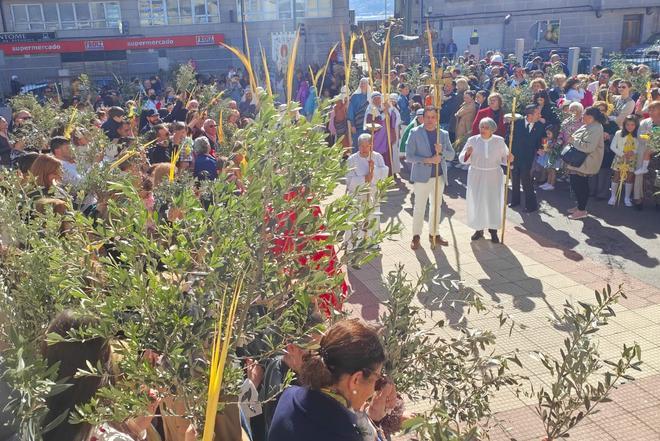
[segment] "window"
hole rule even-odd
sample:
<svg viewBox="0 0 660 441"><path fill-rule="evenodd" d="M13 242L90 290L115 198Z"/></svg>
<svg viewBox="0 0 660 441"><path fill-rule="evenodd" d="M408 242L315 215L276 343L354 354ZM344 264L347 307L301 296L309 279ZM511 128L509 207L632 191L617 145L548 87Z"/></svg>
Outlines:
<svg viewBox="0 0 660 441"><path fill-rule="evenodd" d="M179 0L167 0L167 15L169 18L169 24L180 24L181 11L179 5Z"/></svg>
<svg viewBox="0 0 660 441"><path fill-rule="evenodd" d="M305 17L332 17L332 0L307 0L306 4Z"/></svg>
<svg viewBox="0 0 660 441"><path fill-rule="evenodd" d="M76 16L77 28L91 28L91 24L90 5L89 3L74 3L74 9Z"/></svg>
<svg viewBox="0 0 660 441"><path fill-rule="evenodd" d="M245 19L248 21L253 21L276 20L279 14L278 5L279 0L244 0L245 8ZM286 3L285 8L290 8L289 0L284 3ZM240 0L238 1L238 10L240 15Z"/></svg>
<svg viewBox="0 0 660 441"><path fill-rule="evenodd" d="M187 25L195 23L216 23L220 21L219 8L219 0L139 0L140 17L141 25L146 26L167 25L176 25L178 24Z"/></svg>
<svg viewBox="0 0 660 441"><path fill-rule="evenodd" d="M297 18L332 17L332 0L243 0L245 5L245 16L247 21L258 21L292 19L294 10ZM240 13L241 7L241 1L237 0L237 9Z"/></svg>
<svg viewBox="0 0 660 441"><path fill-rule="evenodd" d="M11 8L15 31L25 31L29 30L29 22L27 13L27 9L25 5L12 5Z"/></svg>
<svg viewBox="0 0 660 441"><path fill-rule="evenodd" d="M206 0L192 0L193 8L194 19L194 23L206 23L208 15L207 14L206 4Z"/></svg>
<svg viewBox="0 0 660 441"><path fill-rule="evenodd" d="M313 1L315 0L294 0L294 4L296 17L300 17L301 18L305 16L305 7L306 2Z"/></svg>
<svg viewBox="0 0 660 441"><path fill-rule="evenodd" d="M13 31L47 30L97 28L117 28L121 20L120 6L118 2L96 2L94 3L60 3L15 5L11 6L14 27Z"/></svg>
<svg viewBox="0 0 660 441"><path fill-rule="evenodd" d="M93 28L104 28L105 26L106 20L105 7L103 3L90 3L91 17L91 24Z"/></svg>
<svg viewBox="0 0 660 441"><path fill-rule="evenodd" d="M14 30L17 31L45 30L46 28L41 4L21 4L19 5L11 5L12 16L14 23Z"/></svg>
<svg viewBox="0 0 660 441"><path fill-rule="evenodd" d="M174 0L178 1L180 14L179 18L180 24L184 25L188 25L192 24L192 3L188 0Z"/></svg>
<svg viewBox="0 0 660 441"><path fill-rule="evenodd" d="M642 23L643 15L625 15L623 19L623 26L622 41L621 48L624 49L640 44L641 40L641 35Z"/></svg>
<svg viewBox="0 0 660 441"><path fill-rule="evenodd" d="M59 29L59 22L57 4L44 4L43 9L45 24L47 30L51 31Z"/></svg>
<svg viewBox="0 0 660 441"><path fill-rule="evenodd" d="M278 18L281 19L291 19L292 17L292 12L290 2L290 0L277 0L278 4Z"/></svg>
<svg viewBox="0 0 660 441"><path fill-rule="evenodd" d="M45 22L44 22L42 6L39 4L35 4L33 5L27 5L28 16L30 24L30 30L45 30Z"/></svg>
<svg viewBox="0 0 660 441"><path fill-rule="evenodd" d="M73 3L62 3L57 5L58 7L60 16L60 20L62 29L76 29L76 23Z"/></svg>
<svg viewBox="0 0 660 441"><path fill-rule="evenodd" d="M103 3L105 8L105 15L106 27L111 28L119 28L121 21L121 11L119 3L109 2L105 2L107 3Z"/></svg>

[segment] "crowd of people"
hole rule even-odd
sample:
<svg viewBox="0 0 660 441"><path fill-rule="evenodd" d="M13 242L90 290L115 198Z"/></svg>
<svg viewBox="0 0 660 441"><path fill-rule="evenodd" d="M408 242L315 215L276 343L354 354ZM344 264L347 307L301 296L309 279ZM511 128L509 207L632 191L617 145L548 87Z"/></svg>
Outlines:
<svg viewBox="0 0 660 441"><path fill-rule="evenodd" d="M554 191L559 180L568 178L577 206L568 213L570 219L585 219L589 197L607 198L610 205L617 204L622 190L624 205L641 207L652 152L644 136L660 126L660 80L644 66L635 67L630 75L650 76L650 90L633 90L631 80L615 77L611 69L596 65L591 75L567 76L566 67L555 53L547 62L534 58L523 67L510 58L490 51L482 61L470 56L438 60L444 73L434 82L427 66L405 66L396 59L388 72L373 71L373 79L363 76L353 91L342 83L342 65L331 63L326 87L318 92L307 74L299 72L296 79L294 119L312 118L319 108L319 96L334 97L326 128L329 142L343 145L348 166L347 191L356 194L366 185L370 190L358 196L369 199L379 181L391 176L400 180L406 164L415 199L411 248L420 249L426 206L430 203L428 237L432 245L449 243L439 235L440 212L449 166L467 170L468 225L475 231L472 240L482 239L487 228L492 241L498 243L504 200L505 165L511 163L511 208L524 204L527 212L538 210L535 186L545 191ZM231 135L250 124L260 113L259 91L251 91L246 74L233 70L220 80L206 78L222 87L229 111L222 122L210 117L193 94L179 93L156 77L141 81L142 98L126 100L113 90L105 89L91 102L71 103L82 108L92 106L96 116L89 126L57 127L47 145L30 149L26 138L32 115L26 109L15 109L11 122L0 117L0 159L3 166L35 179L38 189L32 195L37 212L47 206L64 215L69 203L87 216L103 219L106 202L93 193L79 195L88 165L82 157L91 136L102 132L109 142L107 150L90 161L112 164L123 158L124 150L140 136L147 140L142 153L117 165L121 170L135 178L146 210L154 211L153 191L172 173L187 175L197 182L225 179L235 183L238 195L243 187L241 167L246 148ZM384 440L386 436L380 424L398 403L396 388L382 373L386 355L375 329L359 320L342 320L306 343L287 344L285 353L265 364L251 363L245 373L263 403L262 411L248 419L241 410L226 426L239 435L233 439L272 440ZM89 364L107 364L110 356L107 342L96 340L77 342L63 341L41 348L48 365L59 364L58 379L72 382L75 386L49 400L45 426L56 420L63 411L88 401L100 387L97 377L70 378ZM183 427L181 439L168 437L168 429L153 418L161 403L155 399L148 416L93 426L63 421L44 435L44 440L194 440L197 435L193 427ZM94 319L64 311L53 320L48 331L66 338L70 330L93 326ZM504 91L512 89L530 97L525 106L507 114ZM273 399L290 371L295 374L295 385ZM421 73L422 81L413 88L410 81ZM293 111L283 103L279 115ZM165 218L183 215L170 209ZM375 89L399 91L385 95Z"/></svg>
<svg viewBox="0 0 660 441"><path fill-rule="evenodd" d="M660 94L658 74L644 65L628 66L626 78L649 79L640 90L634 90L631 79L615 77L611 68L595 65L590 75L567 76L568 69L557 53L551 53L547 62L536 56L524 66L517 63L515 57L489 52L483 61L467 54L452 62L445 57L439 61L443 74L436 86L441 88L439 103L435 103L433 82L428 72L423 75L427 80L413 91L406 81L411 71L405 66L396 63L387 75L375 74L377 82L389 77L392 87L400 92L385 98L377 91L372 91L369 78L364 77L351 97L342 94L331 115L330 130L337 138L342 137L346 148L358 145L357 138L366 133L373 135L373 150L383 157L391 175L397 177L401 169L399 156L410 165L410 179L415 197L412 249L419 248L423 216L431 193L431 218L438 222L434 204L441 205L449 165L468 170L468 200L470 223L476 231L473 240L482 237L484 228L489 228L493 242L499 242L496 225L501 225L500 191L482 191L473 187L496 185L502 170L496 163L477 165L470 161L482 161L471 152L483 152L488 162L503 160L505 165L511 152L511 197L509 206L513 208L522 205L521 188L524 195L524 210L529 213L539 209L535 190L554 191L558 180L569 180L576 206L567 213L570 220L588 217L587 206L589 196L642 210L645 195L653 190L645 180L653 152L647 141L650 133L657 127ZM521 97L515 117L510 113L511 99L505 104L503 93ZM444 246L447 242L436 235L437 225L430 225L429 237ZM486 172L491 173L492 180L475 177ZM435 131L438 119L442 128L440 137ZM490 208L484 208L485 201L493 199ZM498 152L491 156L486 152L492 149ZM435 188L436 179L443 183ZM431 63L427 52L425 63Z"/></svg>

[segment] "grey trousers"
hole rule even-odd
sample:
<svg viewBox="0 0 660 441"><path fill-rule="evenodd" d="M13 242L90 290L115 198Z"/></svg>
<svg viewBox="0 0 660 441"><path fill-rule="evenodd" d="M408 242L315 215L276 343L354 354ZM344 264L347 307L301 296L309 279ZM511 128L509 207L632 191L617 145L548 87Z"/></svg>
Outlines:
<svg viewBox="0 0 660 441"><path fill-rule="evenodd" d="M608 168L601 168L598 174L589 177L589 182L590 196L603 199L606 199L610 197L610 190L612 175L612 170Z"/></svg>

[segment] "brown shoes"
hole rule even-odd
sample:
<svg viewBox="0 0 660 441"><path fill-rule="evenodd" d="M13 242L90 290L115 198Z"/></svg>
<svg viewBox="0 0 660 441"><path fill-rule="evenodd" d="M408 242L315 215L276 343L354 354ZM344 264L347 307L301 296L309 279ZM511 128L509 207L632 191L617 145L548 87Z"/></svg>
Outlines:
<svg viewBox="0 0 660 441"><path fill-rule="evenodd" d="M412 250L416 250L420 248L421 247L420 240L420 236L418 235L414 235L410 246ZM448 241L444 240L440 235L436 235L435 240L436 241L435 245L446 246L448 245ZM431 244L432 246L433 244L433 236L429 234L429 240Z"/></svg>
<svg viewBox="0 0 660 441"><path fill-rule="evenodd" d="M436 245L447 246L448 246L448 241L444 240L440 235L436 235L435 239L436 241ZM431 235L429 235L429 240L433 245L433 236Z"/></svg>

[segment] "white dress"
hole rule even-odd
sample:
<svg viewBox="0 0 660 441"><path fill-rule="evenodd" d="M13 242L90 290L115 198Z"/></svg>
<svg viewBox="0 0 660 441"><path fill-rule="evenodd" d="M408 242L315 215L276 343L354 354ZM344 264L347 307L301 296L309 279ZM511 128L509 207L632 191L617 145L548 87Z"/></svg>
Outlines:
<svg viewBox="0 0 660 441"><path fill-rule="evenodd" d="M390 115L394 122L395 132L395 137L391 140L393 152L393 157L392 159L393 163L392 168L393 168L392 172L395 174L399 174L401 171L401 163L400 159L399 154L396 153L400 151L399 141L401 133L399 127L401 123L401 118L399 110L395 107L391 107L391 111Z"/></svg>
<svg viewBox="0 0 660 441"><path fill-rule="evenodd" d="M347 161L348 171L346 178L347 193L351 194L355 194L359 187L366 185L364 178L369 173L369 159L361 157L358 151L349 157ZM389 170L381 154L377 152L372 152L372 159L374 162L374 170L369 193L362 193L356 196L364 203L368 203L371 196L375 195L377 182L388 177ZM376 203L370 219L375 219L373 227L370 231L364 229L360 229L356 231L346 230L345 239L349 250L353 247L352 241L355 233L357 233L357 238L362 239L378 231L380 222L380 205Z"/></svg>
<svg viewBox="0 0 660 441"><path fill-rule="evenodd" d="M504 197L504 175L501 165L506 163L509 151L502 137L494 135L488 140L484 139L478 134L468 139L459 157L461 163L470 165L467 181L467 206L468 226L474 230L497 229L501 228ZM466 160L466 151L469 146L473 146L473 151L470 157Z"/></svg>
<svg viewBox="0 0 660 441"><path fill-rule="evenodd" d="M352 193L361 185L365 185L364 177L368 174L369 168L369 159L361 157L358 152L351 155L346 162L349 170L347 176L347 192ZM388 175L389 170L385 163L381 154L374 151L372 154L372 158L374 162L374 175L371 184L372 189L375 189L377 182L382 179L385 179Z"/></svg>

